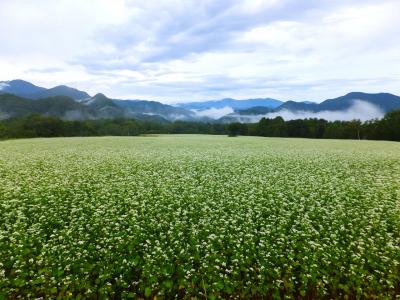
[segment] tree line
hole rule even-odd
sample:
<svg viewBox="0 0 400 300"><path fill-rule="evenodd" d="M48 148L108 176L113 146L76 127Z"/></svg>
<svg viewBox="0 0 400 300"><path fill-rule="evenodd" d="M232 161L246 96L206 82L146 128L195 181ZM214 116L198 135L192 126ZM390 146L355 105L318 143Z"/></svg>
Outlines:
<svg viewBox="0 0 400 300"><path fill-rule="evenodd" d="M169 123L143 121L131 119L108 119L77 121L70 121L39 115L34 115L18 118L14 118L0 121L0 139L46 137L100 136L135 136L143 134L209 134L234 136L241 135L273 137L289 137L339 139L356 139L389 140L400 141L400 110L387 113L383 119L364 122L358 120L348 121L328 121L321 119L302 119L285 121L281 116L271 119L263 118L257 123L233 123L227 124L178 121Z"/></svg>
<svg viewBox="0 0 400 300"><path fill-rule="evenodd" d="M370 120L363 123L359 120L345 121L327 121L323 119L301 119L285 121L280 116L273 119L269 119L263 118L257 123L248 124L232 123L228 125L228 132L231 136L240 135L275 137L290 137L336 139L358 139L381 140L387 140L400 141L400 110L389 112L381 119Z"/></svg>

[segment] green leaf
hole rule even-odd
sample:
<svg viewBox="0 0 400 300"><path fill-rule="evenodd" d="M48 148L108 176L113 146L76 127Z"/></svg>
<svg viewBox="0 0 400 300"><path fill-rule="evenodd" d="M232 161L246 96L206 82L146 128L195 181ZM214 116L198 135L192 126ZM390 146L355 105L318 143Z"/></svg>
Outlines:
<svg viewBox="0 0 400 300"><path fill-rule="evenodd" d="M132 258L132 262L134 266L137 266L139 264L140 258L139 256L136 256Z"/></svg>
<svg viewBox="0 0 400 300"><path fill-rule="evenodd" d="M213 294L211 294L207 297L211 300L215 300L216 298L217 297Z"/></svg>
<svg viewBox="0 0 400 300"><path fill-rule="evenodd" d="M216 285L215 284L217 290L219 291L223 289L224 287L224 286L223 282L217 282Z"/></svg>
<svg viewBox="0 0 400 300"><path fill-rule="evenodd" d="M171 280L165 280L163 283L163 285L167 288L171 288L173 285L173 281Z"/></svg>
<svg viewBox="0 0 400 300"><path fill-rule="evenodd" d="M145 296L146 297L148 298L151 294L152 292L151 288L147 287L146 289L145 287L145 294L144 292Z"/></svg>
<svg viewBox="0 0 400 300"><path fill-rule="evenodd" d="M17 287L21 287L24 286L25 282L25 280L21 279L16 279L15 281L14 279L14 283Z"/></svg>

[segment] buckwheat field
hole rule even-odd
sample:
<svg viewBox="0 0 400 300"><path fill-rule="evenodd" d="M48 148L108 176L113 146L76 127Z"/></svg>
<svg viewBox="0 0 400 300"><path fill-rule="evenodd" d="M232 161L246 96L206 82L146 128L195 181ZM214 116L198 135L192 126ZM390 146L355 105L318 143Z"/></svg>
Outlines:
<svg viewBox="0 0 400 300"><path fill-rule="evenodd" d="M173 136L35 139L0 142L0 299L62 298L117 299L134 298L232 299L331 298L397 298L400 293L400 143L387 142L289 139L245 137L190 136Z"/></svg>

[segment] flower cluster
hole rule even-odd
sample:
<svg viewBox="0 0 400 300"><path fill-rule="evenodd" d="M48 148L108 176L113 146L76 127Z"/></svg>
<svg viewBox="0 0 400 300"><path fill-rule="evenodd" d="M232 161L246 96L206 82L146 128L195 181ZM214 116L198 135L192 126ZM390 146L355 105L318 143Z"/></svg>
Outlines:
<svg viewBox="0 0 400 300"><path fill-rule="evenodd" d="M341 141L261 138L249 137L231 138L212 136L160 136L127 138L70 138L21 140L1 142L0 157L0 298L115 298L200 299L265 297L270 298L342 298L346 296L361 298L391 298L400 293L400 144L387 142Z"/></svg>

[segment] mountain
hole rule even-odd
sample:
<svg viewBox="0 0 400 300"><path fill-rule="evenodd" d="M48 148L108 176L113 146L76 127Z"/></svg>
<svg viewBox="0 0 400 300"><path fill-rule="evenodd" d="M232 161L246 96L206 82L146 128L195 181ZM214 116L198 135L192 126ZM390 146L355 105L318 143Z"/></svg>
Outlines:
<svg viewBox="0 0 400 300"><path fill-rule="evenodd" d="M246 109L253 107L262 107L275 108L281 105L283 102L275 99L269 98L261 98L255 99L239 100L228 98L225 99L201 102L197 102L183 103L177 104L178 107L182 107L187 109L200 110L204 110L214 108L219 108L230 107L235 110Z"/></svg>
<svg viewBox="0 0 400 300"><path fill-rule="evenodd" d="M75 100L80 100L88 98L90 98L90 95L83 91L63 85L61 85L48 89L46 89L27 95L28 98L35 99L40 99L49 97L60 96L65 96L71 98Z"/></svg>
<svg viewBox="0 0 400 300"><path fill-rule="evenodd" d="M195 117L195 113L187 109L164 104L155 101L135 100L116 100L116 99L112 101L124 110L127 115L134 117L138 115L159 116L165 119L173 121L176 120L191 120Z"/></svg>
<svg viewBox="0 0 400 300"><path fill-rule="evenodd" d="M166 114L162 115L155 113L146 113L144 107L147 101L139 101L137 106L127 109L118 105L111 99L102 94L98 94L93 97L85 99L81 101L76 101L70 97L60 96L50 97L33 101L30 99L21 97L11 94L0 94L0 119L5 119L15 117L20 117L33 114L37 114L56 117L67 120L103 119L126 118L133 118L141 120L164 123L170 120ZM159 106L160 103L155 102L151 105ZM151 107L146 110L151 112ZM166 106L166 112L169 106ZM176 111L181 111L181 108Z"/></svg>
<svg viewBox="0 0 400 300"><path fill-rule="evenodd" d="M359 92L353 92L341 97L326 100L319 104L318 108L320 111L329 110L341 110L346 109L353 105L354 100L361 100L369 103L379 107L382 111L387 112L400 108L400 97L389 93L385 93L371 94Z"/></svg>
<svg viewBox="0 0 400 300"><path fill-rule="evenodd" d="M241 115L258 115L270 113L274 111L274 109L268 107L260 106L255 106L257 107L252 107L247 109L239 110L236 111L236 114Z"/></svg>
<svg viewBox="0 0 400 300"><path fill-rule="evenodd" d="M292 101L287 101L274 110L277 111L285 110L294 111L311 111L315 112L318 111L319 104L315 103L298 102Z"/></svg>
<svg viewBox="0 0 400 300"><path fill-rule="evenodd" d="M30 99L41 99L50 97L61 96L65 96L71 98L75 100L79 100L87 98L90 98L90 95L85 92L63 85L58 86L48 89L41 87L35 85L29 82L22 80L12 80L10 81L0 81L0 94L10 93L18 96L23 97Z"/></svg>
<svg viewBox="0 0 400 300"><path fill-rule="evenodd" d="M8 93L23 97L26 97L33 94L42 92L46 90L45 88L39 87L29 82L22 80L12 80L10 81L0 81L0 94Z"/></svg>
<svg viewBox="0 0 400 300"><path fill-rule="evenodd" d="M380 117L385 113L400 108L400 97L389 93L372 94L359 92L352 92L340 97L326 100L320 103L306 101L302 102L291 101L283 102L275 99L265 98L238 100L228 98L220 100L200 102L182 103L174 106L160 103L155 101L111 99L102 94L97 94L93 97L83 91L63 85L47 89L22 80L12 80L10 81L0 81L0 119L25 115L33 113L54 116L66 119L123 118L131 118L164 122L180 120L206 122L232 122L237 121L246 122L255 121L264 116L284 116L293 118L309 118L313 117L334 118L343 117L345 112L348 116L361 119Z"/></svg>
<svg viewBox="0 0 400 300"><path fill-rule="evenodd" d="M111 99L107 98L104 94L99 93L94 96L95 97L89 98L87 98L81 101L80 103L87 107L97 112L96 113L97 117L102 118L121 118L126 116L125 111L120 107L115 104Z"/></svg>
<svg viewBox="0 0 400 300"><path fill-rule="evenodd" d="M293 112L296 111L308 111L312 112L331 111L343 111L348 109L354 105L354 101L358 100L363 101L376 106L384 112L388 112L396 109L400 109L400 97L389 93L383 93L371 94L359 92L352 92L343 96L331 99L328 99L318 104L314 103L287 101L280 106L274 111L288 110Z"/></svg>
<svg viewBox="0 0 400 300"><path fill-rule="evenodd" d="M2 94L0 97L0 119L4 119L14 117L19 117L33 114L37 114L56 117L69 120L74 120L93 119L97 117L97 115L95 111L85 107L81 104L70 98L63 96L59 96L42 99L34 101L11 94Z"/></svg>
<svg viewBox="0 0 400 300"><path fill-rule="evenodd" d="M167 120L192 120L196 117L194 112L183 108L163 104L155 101L135 100L113 100L108 98L102 94L98 94L92 97L87 93L83 91L63 85L58 86L48 89L36 86L26 81L20 80L14 80L10 81L0 81L0 95L8 93L24 98L24 103L15 111L16 115L23 114L19 109L21 109L27 113L29 112L42 114L44 111L41 107L42 100L39 104L25 103L25 100L35 100L51 98L58 104L58 100L60 96L75 100L83 105L76 107L74 114L70 113L66 115L58 113L53 116L68 118L96 118L133 118L163 122ZM7 103L7 115L14 115L10 103ZM19 105L21 100L16 100ZM3 109L3 116L6 114ZM50 111L49 115L54 115ZM63 105L60 105L62 110Z"/></svg>
<svg viewBox="0 0 400 300"><path fill-rule="evenodd" d="M99 93L94 96L95 97L90 98L90 97L85 99L79 102L87 106L97 109L114 108L118 108L118 107L111 99L107 98L104 94L100 93Z"/></svg>

